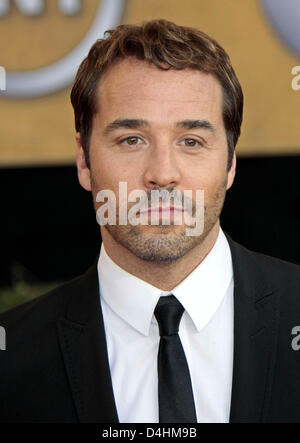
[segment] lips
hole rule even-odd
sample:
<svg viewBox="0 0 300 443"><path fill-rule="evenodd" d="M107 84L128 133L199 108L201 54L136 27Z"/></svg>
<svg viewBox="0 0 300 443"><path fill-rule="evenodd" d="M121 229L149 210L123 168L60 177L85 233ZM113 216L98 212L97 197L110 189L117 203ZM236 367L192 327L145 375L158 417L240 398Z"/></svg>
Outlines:
<svg viewBox="0 0 300 443"><path fill-rule="evenodd" d="M146 214L147 214L151 215L152 213L157 214L157 213L162 214L171 213L169 214L181 213L183 212L183 208L175 207L171 206L167 207L160 207L162 206L154 208L150 208L143 210L141 210L140 213L141 215Z"/></svg>

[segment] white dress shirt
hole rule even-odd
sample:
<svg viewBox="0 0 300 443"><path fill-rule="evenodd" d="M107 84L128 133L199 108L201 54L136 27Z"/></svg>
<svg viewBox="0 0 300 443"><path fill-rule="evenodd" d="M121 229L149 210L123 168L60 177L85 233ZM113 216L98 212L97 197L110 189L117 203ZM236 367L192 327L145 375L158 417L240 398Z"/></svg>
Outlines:
<svg viewBox="0 0 300 443"><path fill-rule="evenodd" d="M123 423L158 423L158 387L157 358L160 336L157 322L153 313L160 296L172 294L179 300L185 309L179 327L179 334L187 360L190 372L198 422L203 423L208 422L229 423L233 362L233 272L230 248L221 228L216 241L208 256L182 282L171 291L163 291L127 272L109 258L102 243L98 264L98 270L100 289L100 298L103 314L113 388L119 421Z"/></svg>

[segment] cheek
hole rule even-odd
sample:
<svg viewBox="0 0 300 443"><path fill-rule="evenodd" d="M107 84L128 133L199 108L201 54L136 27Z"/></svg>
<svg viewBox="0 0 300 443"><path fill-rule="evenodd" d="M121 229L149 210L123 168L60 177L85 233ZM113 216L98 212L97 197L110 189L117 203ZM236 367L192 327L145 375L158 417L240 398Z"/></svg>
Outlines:
<svg viewBox="0 0 300 443"><path fill-rule="evenodd" d="M120 166L118 161L108 152L104 150L99 147L94 146L91 147L90 156L91 170L93 182L94 186L95 186L101 189L110 189L114 190L116 185L120 179L122 174Z"/></svg>
<svg viewBox="0 0 300 443"><path fill-rule="evenodd" d="M212 165L200 165L191 167L188 169L186 171L184 182L184 188L187 189L200 190L204 190L207 195L214 195L217 189L219 189L220 185L223 185L227 178L227 173L225 165L218 165L215 163Z"/></svg>
<svg viewBox="0 0 300 443"><path fill-rule="evenodd" d="M95 166L93 163L91 168L92 174L92 187L95 193L100 190L106 190L104 189L112 190L115 194L118 199L119 195L119 190L120 182L126 182L126 188L128 193L133 190L141 188L140 183L139 176L139 172L137 168L133 168L125 165L125 166L115 161L111 162L99 163Z"/></svg>

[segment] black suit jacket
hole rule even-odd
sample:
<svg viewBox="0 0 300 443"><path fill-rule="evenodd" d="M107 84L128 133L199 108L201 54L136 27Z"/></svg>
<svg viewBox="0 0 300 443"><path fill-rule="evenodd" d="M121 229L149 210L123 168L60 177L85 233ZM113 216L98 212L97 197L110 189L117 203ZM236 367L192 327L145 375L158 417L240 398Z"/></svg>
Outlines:
<svg viewBox="0 0 300 443"><path fill-rule="evenodd" d="M99 298L96 262L85 274L38 298L1 315L0 324L6 328L6 351L0 351L0 422L84 422L117 423L118 419L111 381L102 313ZM300 351L293 350L291 343L294 337L291 333L294 327L300 325L300 267L265 255L252 252L233 241L227 236L232 254L234 273L234 362L230 422L300 422Z"/></svg>

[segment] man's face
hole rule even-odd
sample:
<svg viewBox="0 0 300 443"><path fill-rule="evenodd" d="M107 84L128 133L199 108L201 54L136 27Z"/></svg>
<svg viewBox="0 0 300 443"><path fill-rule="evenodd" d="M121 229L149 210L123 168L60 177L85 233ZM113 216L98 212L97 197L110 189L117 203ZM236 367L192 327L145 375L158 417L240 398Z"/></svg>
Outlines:
<svg viewBox="0 0 300 443"><path fill-rule="evenodd" d="M116 196L118 216L119 182L127 182L128 195L133 190L144 190L149 196L152 189L180 190L183 196L184 190L192 190L195 205L196 190L204 190L204 229L201 235L187 236L185 223L178 225L172 223L168 226L158 225L118 225L118 217L116 225L101 226L102 234L104 228L114 240L144 260L169 263L183 256L194 247L201 244L208 235L217 227L226 192L233 182L235 171L235 156L231 171L227 171L228 148L222 116L223 97L221 85L212 75L189 69L179 71L171 69L165 71L145 62L131 58L116 62L101 78L97 95L98 111L93 120L93 127L90 142L90 171L86 167L79 141L79 151L77 161L80 182L85 189L92 190L95 208L99 207L95 197L100 190L108 189L114 191ZM128 203L128 211L134 203Z"/></svg>

